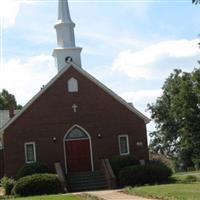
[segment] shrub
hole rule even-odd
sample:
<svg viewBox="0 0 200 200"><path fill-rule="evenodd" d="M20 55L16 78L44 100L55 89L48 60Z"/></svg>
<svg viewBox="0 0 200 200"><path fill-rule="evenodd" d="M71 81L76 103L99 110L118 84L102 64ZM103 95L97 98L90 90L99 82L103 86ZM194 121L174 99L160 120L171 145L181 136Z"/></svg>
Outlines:
<svg viewBox="0 0 200 200"><path fill-rule="evenodd" d="M153 161L157 161L163 163L170 168L174 170L174 165L173 160L172 160L166 156L162 154L156 153L152 153L150 152L149 156L150 162Z"/></svg>
<svg viewBox="0 0 200 200"><path fill-rule="evenodd" d="M110 163L114 173L118 178L119 173L122 169L126 167L135 165L139 165L139 161L134 158L133 156L129 155L125 156L115 156L110 159Z"/></svg>
<svg viewBox="0 0 200 200"><path fill-rule="evenodd" d="M5 192L6 195L10 195L13 188L15 184L15 180L7 177L3 177L1 180L1 186L4 188Z"/></svg>
<svg viewBox="0 0 200 200"><path fill-rule="evenodd" d="M172 171L168 167L163 164L150 163L143 166L139 165L135 166L130 166L125 168L120 171L119 178L120 184L124 186L144 185L147 184L161 183L167 181L170 176L172 175Z"/></svg>
<svg viewBox="0 0 200 200"><path fill-rule="evenodd" d="M199 180L196 176L192 175L185 175L187 176L183 175L178 175L180 176L176 176L175 179L177 183L190 183L197 182Z"/></svg>
<svg viewBox="0 0 200 200"><path fill-rule="evenodd" d="M40 163L34 163L30 164L27 164L21 168L18 172L16 176L16 179L19 179L26 176L40 173L52 173L52 172L48 167L46 164Z"/></svg>
<svg viewBox="0 0 200 200"><path fill-rule="evenodd" d="M196 170L195 167L187 167L187 171L195 171Z"/></svg>
<svg viewBox="0 0 200 200"><path fill-rule="evenodd" d="M194 163L195 170L199 170L200 168L200 159L193 159L193 163Z"/></svg>
<svg viewBox="0 0 200 200"><path fill-rule="evenodd" d="M187 175L184 179L185 184L186 183L191 183L199 181L198 180L196 176L192 175Z"/></svg>
<svg viewBox="0 0 200 200"><path fill-rule="evenodd" d="M159 166L165 169L167 173L168 172L170 175L171 176L173 172L172 173L172 168L167 165L161 161L159 160L152 160L147 163L149 164Z"/></svg>
<svg viewBox="0 0 200 200"><path fill-rule="evenodd" d="M51 174L34 174L34 175L23 177L17 181L13 189L13 194L21 196L37 195L48 194L56 194L62 192L62 189L61 184L58 179L57 175Z"/></svg>

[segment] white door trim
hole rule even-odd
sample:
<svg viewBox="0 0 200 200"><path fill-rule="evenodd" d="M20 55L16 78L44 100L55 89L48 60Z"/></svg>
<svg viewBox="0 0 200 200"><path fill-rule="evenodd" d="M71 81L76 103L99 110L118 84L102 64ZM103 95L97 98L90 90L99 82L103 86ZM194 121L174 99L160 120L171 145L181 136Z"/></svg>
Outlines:
<svg viewBox="0 0 200 200"><path fill-rule="evenodd" d="M88 137L89 141L90 149L91 165L92 172L93 170L94 172L94 168L93 155L92 144L92 140L90 135L85 129L80 126L76 124L74 125L68 130L64 136L63 141L64 153L65 167L66 175L68 171L67 168L67 164L66 151L66 147L65 142L70 140L65 139L66 137L70 132L70 131L76 127L80 129L86 133ZM80 140L82 139L77 139Z"/></svg>

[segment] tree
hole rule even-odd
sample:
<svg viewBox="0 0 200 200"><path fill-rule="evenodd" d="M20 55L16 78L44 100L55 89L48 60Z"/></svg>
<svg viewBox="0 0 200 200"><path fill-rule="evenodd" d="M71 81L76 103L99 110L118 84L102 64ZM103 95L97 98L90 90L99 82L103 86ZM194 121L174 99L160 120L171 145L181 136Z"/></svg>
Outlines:
<svg viewBox="0 0 200 200"><path fill-rule="evenodd" d="M177 159L181 162L186 166L192 166L195 160L200 159L200 92L200 69L196 69L191 73L182 72L181 70L174 70L174 71L165 82L162 88L163 92L162 96L157 99L156 103L147 106L150 111L152 119L155 121L157 130L151 133L152 138L151 142L150 147L152 151L160 153L172 158Z"/></svg>
<svg viewBox="0 0 200 200"><path fill-rule="evenodd" d="M18 109L21 109L22 107L21 105L17 105L17 103L14 95L10 94L7 90L3 89L1 93L0 91L0 110Z"/></svg>
<svg viewBox="0 0 200 200"><path fill-rule="evenodd" d="M200 0L192 0L192 3L197 4L199 4L200 2Z"/></svg>
<svg viewBox="0 0 200 200"><path fill-rule="evenodd" d="M200 0L192 0L192 3L197 4L195 5L200 4ZM200 48L200 41L198 44ZM200 61L198 61L199 63L200 65Z"/></svg>

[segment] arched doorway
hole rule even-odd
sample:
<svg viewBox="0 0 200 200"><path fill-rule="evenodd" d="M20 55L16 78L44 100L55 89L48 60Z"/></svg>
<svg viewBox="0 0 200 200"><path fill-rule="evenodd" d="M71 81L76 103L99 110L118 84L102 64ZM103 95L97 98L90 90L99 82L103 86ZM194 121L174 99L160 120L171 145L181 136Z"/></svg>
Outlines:
<svg viewBox="0 0 200 200"><path fill-rule="evenodd" d="M67 132L64 138L64 142L66 169L68 173L78 172L87 171L93 171L93 166L92 151L91 140L90 136L84 129L79 126L75 125Z"/></svg>

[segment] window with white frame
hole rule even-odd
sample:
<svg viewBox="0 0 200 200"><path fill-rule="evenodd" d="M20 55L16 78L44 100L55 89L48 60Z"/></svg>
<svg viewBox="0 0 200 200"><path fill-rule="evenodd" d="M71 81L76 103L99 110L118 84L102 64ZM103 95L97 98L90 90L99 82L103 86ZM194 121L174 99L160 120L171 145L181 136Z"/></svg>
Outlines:
<svg viewBox="0 0 200 200"><path fill-rule="evenodd" d="M74 78L73 77L69 79L68 82L68 92L72 92L70 93L74 92L78 92L78 81Z"/></svg>
<svg viewBox="0 0 200 200"><path fill-rule="evenodd" d="M25 143L25 157L26 163L32 163L36 162L36 155L35 142L28 142L30 143Z"/></svg>
<svg viewBox="0 0 200 200"><path fill-rule="evenodd" d="M119 135L118 140L119 138L119 149L120 155L128 155L129 153L129 142L128 135Z"/></svg>

